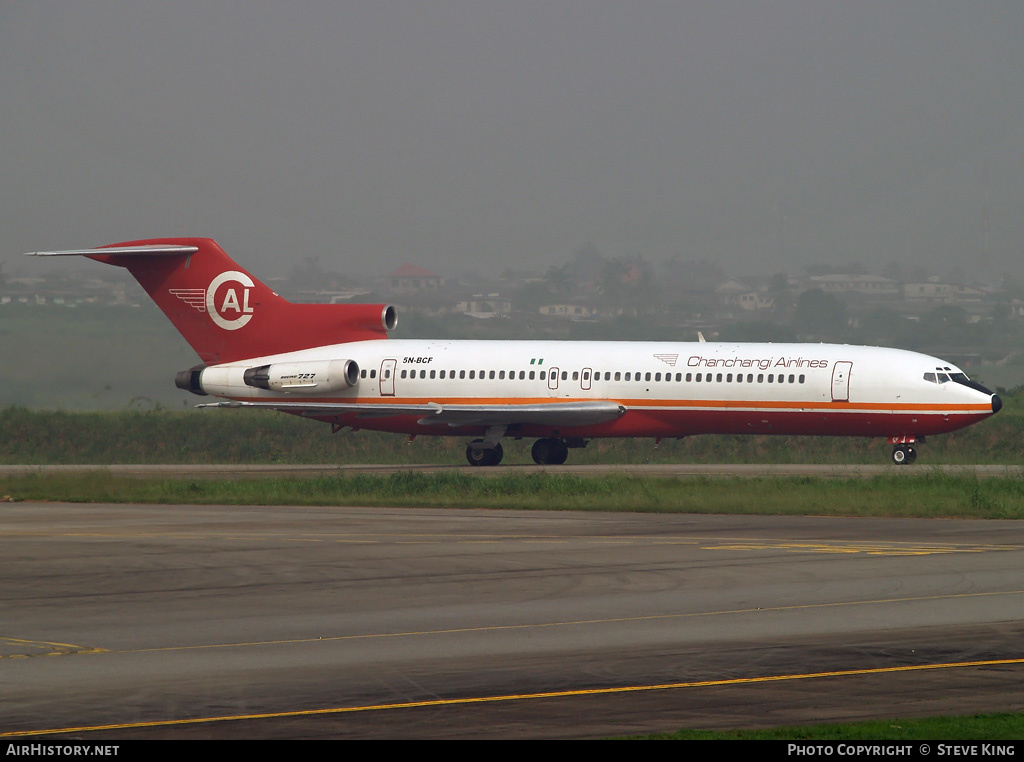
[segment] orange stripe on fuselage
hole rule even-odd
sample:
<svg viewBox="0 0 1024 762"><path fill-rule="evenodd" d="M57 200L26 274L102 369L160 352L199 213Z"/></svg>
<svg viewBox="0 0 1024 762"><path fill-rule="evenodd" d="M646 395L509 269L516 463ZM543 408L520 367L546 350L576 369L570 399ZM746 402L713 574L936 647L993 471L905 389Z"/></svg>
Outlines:
<svg viewBox="0 0 1024 762"><path fill-rule="evenodd" d="M434 403L442 405L472 405L481 406L538 405L602 401L616 403L631 408L682 410L692 409L779 410L827 410L837 412L887 412L972 413L988 413L992 411L990 403L971 404L913 403L868 403L802 400L794 401L744 400L716 400L630 399L575 397L393 397L332 398L307 398L310 403L325 404L406 405ZM293 404L300 401L293 396L279 398L257 398L259 402L285 402Z"/></svg>

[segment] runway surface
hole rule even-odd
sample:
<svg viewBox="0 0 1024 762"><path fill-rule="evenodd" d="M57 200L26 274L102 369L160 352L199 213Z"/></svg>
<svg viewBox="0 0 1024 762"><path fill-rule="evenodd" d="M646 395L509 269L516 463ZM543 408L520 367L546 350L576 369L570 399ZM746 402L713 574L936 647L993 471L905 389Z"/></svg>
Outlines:
<svg viewBox="0 0 1024 762"><path fill-rule="evenodd" d="M27 738L32 733L91 741L131 738L491 738L594 737L690 727L724 728L1023 709L1024 698L1024 527L1017 522L709 516L420 509L100 505L0 503L0 738Z"/></svg>
<svg viewBox="0 0 1024 762"><path fill-rule="evenodd" d="M539 466L531 463L469 468L464 465L391 464L387 465L335 464L172 464L62 465L0 465L0 477L33 474L70 474L106 471L115 476L147 478L186 478L235 479L272 477L281 478L302 478L362 474L384 475L397 472L446 473L457 472L470 475L487 476L521 473L573 474L583 476L622 474L649 477L681 478L697 476L746 477L784 476L811 476L823 478L867 478L880 475L923 476L936 473L973 475L979 478L992 477L1021 478L1024 474L1024 467L999 465L935 465L899 466L891 465L751 464L622 464Z"/></svg>

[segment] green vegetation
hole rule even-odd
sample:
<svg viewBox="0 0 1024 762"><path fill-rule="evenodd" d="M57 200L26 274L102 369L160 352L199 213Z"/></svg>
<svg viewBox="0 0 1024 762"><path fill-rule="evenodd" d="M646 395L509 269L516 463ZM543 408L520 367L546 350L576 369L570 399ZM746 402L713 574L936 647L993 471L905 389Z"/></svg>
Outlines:
<svg viewBox="0 0 1024 762"><path fill-rule="evenodd" d="M301 479L271 478L252 480L159 479L119 478L106 472L66 475L34 475L0 478L0 494L19 500L50 500L80 502L202 504L402 506L683 513L927 517L964 517L998 519L1024 519L1024 482L1009 478L978 479L971 475L947 475L920 469L921 478L896 475L862 479L824 479L805 477L730 479L698 477L684 479L619 476L586 477L537 473L483 476L467 471L433 474L410 471L383 476L362 475Z"/></svg>
<svg viewBox="0 0 1024 762"><path fill-rule="evenodd" d="M845 724L826 724L803 727L786 727L756 730L740 730L718 731L684 729L672 734L647 735L646 740L738 740L811 741L906 741L929 740L970 740L984 742L1024 739L1024 715L1006 713L951 717L882 720Z"/></svg>
<svg viewBox="0 0 1024 762"><path fill-rule="evenodd" d="M466 438L420 437L410 444L403 435L348 430L332 435L327 425L269 411L219 410L173 412L165 409L112 412L85 412L39 411L13 407L0 409L0 464L282 463L345 464L463 464ZM587 448L570 451L571 464L638 463L776 463L887 464L891 447L882 440L820 437L698 436L679 440L664 440L656 449L651 439L592 440ZM933 464L1018 464L1024 461L1023 417L1020 391L1004 395L1004 408L998 415L965 430L932 438L919 448L918 468ZM531 440L504 439L505 464L530 463Z"/></svg>

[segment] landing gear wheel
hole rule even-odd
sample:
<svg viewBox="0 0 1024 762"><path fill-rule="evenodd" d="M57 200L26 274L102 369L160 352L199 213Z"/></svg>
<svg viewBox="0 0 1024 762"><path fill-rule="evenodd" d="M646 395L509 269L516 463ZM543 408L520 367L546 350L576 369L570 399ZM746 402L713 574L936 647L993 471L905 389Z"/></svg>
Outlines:
<svg viewBox="0 0 1024 762"><path fill-rule="evenodd" d="M894 447L892 454L892 459L895 465L907 465L911 464L915 461L917 456L916 449L909 445L898 445Z"/></svg>
<svg viewBox="0 0 1024 762"><path fill-rule="evenodd" d="M568 448L565 442L559 439L553 438L543 438L536 441L533 446L531 452L533 458L536 463L542 465L560 465L566 462L568 454Z"/></svg>
<svg viewBox="0 0 1024 762"><path fill-rule="evenodd" d="M466 452L466 458L470 465L475 466L493 466L497 465L501 462L503 455L503 450L500 443L496 443L493 449L487 449L473 446L484 443L482 439L478 439L467 445Z"/></svg>

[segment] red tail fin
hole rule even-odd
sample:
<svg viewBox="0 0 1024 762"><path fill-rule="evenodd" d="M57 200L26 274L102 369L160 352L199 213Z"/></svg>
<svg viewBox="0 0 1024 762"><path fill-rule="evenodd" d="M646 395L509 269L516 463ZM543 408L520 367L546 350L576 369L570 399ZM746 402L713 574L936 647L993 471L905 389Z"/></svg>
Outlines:
<svg viewBox="0 0 1024 762"><path fill-rule="evenodd" d="M335 305L290 303L241 268L210 238L181 238L127 242L89 251L54 252L60 254L84 254L97 261L127 268L206 364L215 364L345 342L383 338L396 321L393 308L382 305Z"/></svg>

